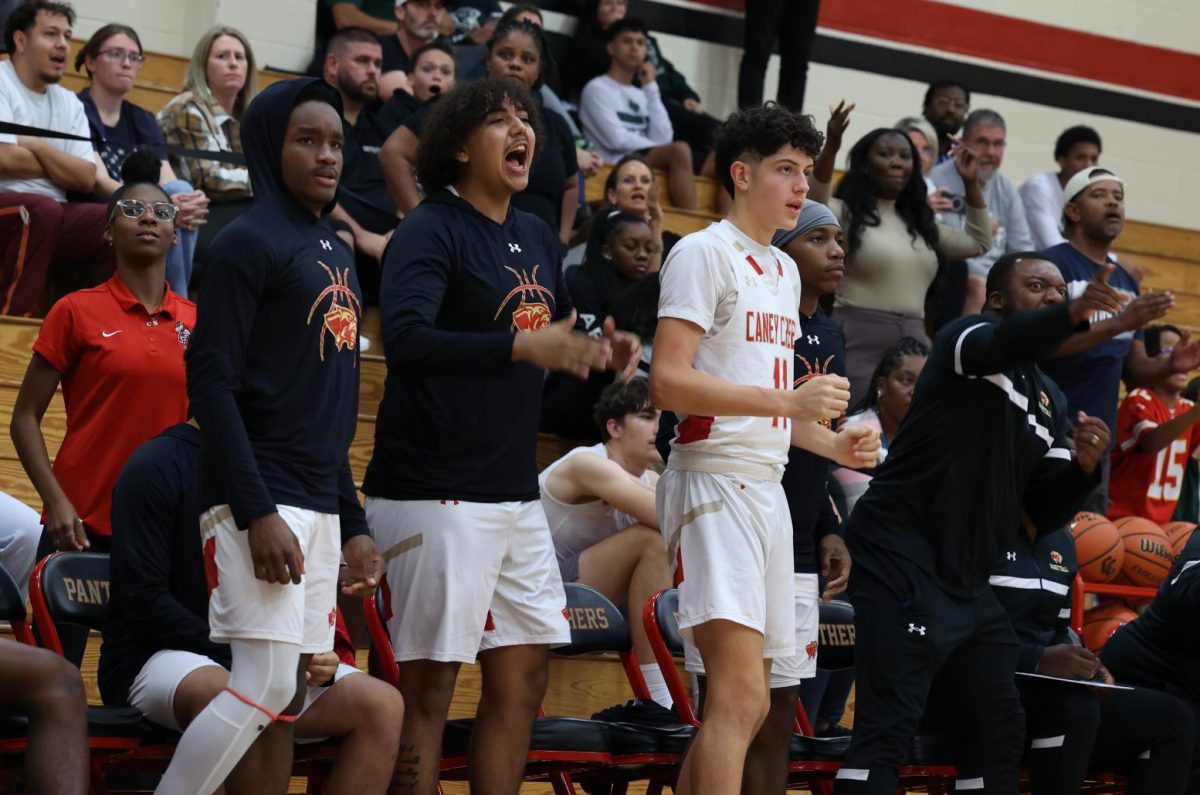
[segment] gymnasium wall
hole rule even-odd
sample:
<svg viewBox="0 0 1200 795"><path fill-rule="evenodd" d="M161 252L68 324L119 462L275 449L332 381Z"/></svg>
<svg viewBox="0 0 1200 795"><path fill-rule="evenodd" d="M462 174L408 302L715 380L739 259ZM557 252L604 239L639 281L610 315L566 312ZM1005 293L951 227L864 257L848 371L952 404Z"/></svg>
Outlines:
<svg viewBox="0 0 1200 795"><path fill-rule="evenodd" d="M1064 127L1086 123L1100 130L1106 147L1101 161L1127 179L1130 218L1200 230L1200 211L1190 186L1200 179L1200 38L1200 2L1185 0L824 0L805 107L823 125L827 107L844 96L859 104L849 138L919 112L925 83L952 74L973 86L972 107L996 109L1008 119L1009 145L1003 171L1017 183L1036 171L1053 169L1053 140ZM253 39L260 65L299 69L309 61L315 0L77 0L77 35L87 35L105 21L117 19L137 26L147 48L188 55L199 33L215 21L237 25ZM632 0L634 9L655 31L666 55L689 77L710 111L721 116L733 109L741 39L740 0ZM578 0L541 0L551 32L571 33ZM767 78L767 97L774 92L776 57Z"/></svg>

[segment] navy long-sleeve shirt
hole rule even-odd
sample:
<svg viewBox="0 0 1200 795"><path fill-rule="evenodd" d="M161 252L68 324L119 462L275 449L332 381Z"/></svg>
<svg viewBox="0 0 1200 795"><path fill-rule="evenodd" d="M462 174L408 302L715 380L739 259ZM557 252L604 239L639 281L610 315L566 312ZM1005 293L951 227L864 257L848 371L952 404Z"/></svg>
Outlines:
<svg viewBox="0 0 1200 795"><path fill-rule="evenodd" d="M904 576L896 571L897 559L905 560L932 574L950 595L971 597L985 589L998 554L1021 525L1022 509L1043 532L1065 525L1099 477L1085 475L1074 461L1067 442L1070 426L1065 396L1034 363L1051 354L1074 331L1066 303L1038 311L1012 314L1000 321L993 316L966 316L946 325L936 336L930 357L918 382L909 413L889 448L889 455L847 521L845 535L856 565L888 581Z"/></svg>
<svg viewBox="0 0 1200 795"><path fill-rule="evenodd" d="M213 504L229 504L240 529L282 504L340 516L342 540L369 532L352 480L347 453L356 429L359 380L358 327L362 298L356 277L354 256L326 222L329 208L319 218L303 208L284 185L280 156L288 119L301 91L314 80L295 80L274 85L255 98L242 121L242 140L255 192L253 206L218 235L211 246L209 272L186 359L190 405L208 443Z"/></svg>
<svg viewBox="0 0 1200 795"><path fill-rule="evenodd" d="M781 482L787 498L793 527L794 572L799 573L818 573L817 545L823 536L840 533L840 525L830 499L827 483L831 472L831 461L804 449L792 446ZM810 378L827 374L845 375L845 339L840 327L819 310L810 318L801 317L799 336L795 342L795 370L797 385Z"/></svg>
<svg viewBox="0 0 1200 795"><path fill-rule="evenodd" d="M364 494L393 500L454 499L477 502L530 501L539 498L535 455L544 371L528 363L512 363L513 335L539 329L573 310L561 271L558 239L543 220L511 207L502 225L485 216L449 190L435 191L400 224L385 253L380 299L381 320L388 371L377 421L375 447L363 484Z"/></svg>
<svg viewBox="0 0 1200 795"><path fill-rule="evenodd" d="M1077 566L1074 542L1070 532L1064 527L1031 540L1024 531L1017 532L1009 545L1003 549L989 582L998 599L1010 618L1020 644L1017 671L1037 672L1044 649L1051 646L1071 643L1069 632L1072 582Z"/></svg>
<svg viewBox="0 0 1200 795"><path fill-rule="evenodd" d="M156 652L166 649L188 651L207 656L228 667L231 661L229 647L209 640L207 585L205 581L199 522L205 484L202 435L196 427L184 424L171 427L142 445L127 461L114 489L112 512L113 527L110 598L105 618L98 676L101 695L106 704L127 705L130 687L147 660Z"/></svg>

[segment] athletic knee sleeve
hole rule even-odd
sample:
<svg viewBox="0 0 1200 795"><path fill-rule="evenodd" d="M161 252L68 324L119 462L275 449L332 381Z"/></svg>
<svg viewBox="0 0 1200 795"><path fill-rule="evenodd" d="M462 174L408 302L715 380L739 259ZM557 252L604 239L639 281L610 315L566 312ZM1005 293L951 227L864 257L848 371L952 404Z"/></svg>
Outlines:
<svg viewBox="0 0 1200 795"><path fill-rule="evenodd" d="M258 737L271 723L274 715L284 711L296 693L300 646L264 640L233 640L231 645L233 664L228 690L238 693L222 692L201 713L186 730L171 762L156 791L160 795L206 795L220 786Z"/></svg>

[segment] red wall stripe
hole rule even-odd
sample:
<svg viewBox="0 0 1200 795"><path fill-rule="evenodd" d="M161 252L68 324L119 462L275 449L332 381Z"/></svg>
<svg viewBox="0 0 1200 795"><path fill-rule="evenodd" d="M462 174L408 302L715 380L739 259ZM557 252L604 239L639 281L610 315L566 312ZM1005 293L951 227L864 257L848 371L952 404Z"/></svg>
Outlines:
<svg viewBox="0 0 1200 795"><path fill-rule="evenodd" d="M826 28L1065 75L1200 101L1200 55L1092 34L928 0L822 0L819 24ZM692 0L711 7L741 11L745 0Z"/></svg>

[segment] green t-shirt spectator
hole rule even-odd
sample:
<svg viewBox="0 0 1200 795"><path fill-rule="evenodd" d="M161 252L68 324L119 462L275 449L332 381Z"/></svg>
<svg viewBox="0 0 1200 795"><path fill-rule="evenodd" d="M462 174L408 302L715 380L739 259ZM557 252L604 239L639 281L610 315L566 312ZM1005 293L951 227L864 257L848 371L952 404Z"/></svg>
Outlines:
<svg viewBox="0 0 1200 795"><path fill-rule="evenodd" d="M352 5L370 16L387 21L395 21L395 0L336 0L329 5L347 4Z"/></svg>

